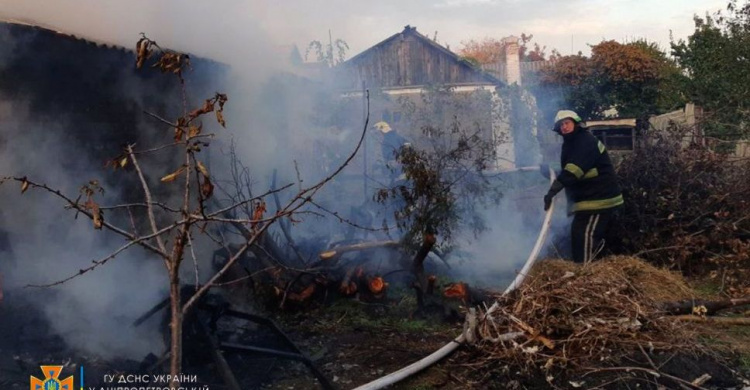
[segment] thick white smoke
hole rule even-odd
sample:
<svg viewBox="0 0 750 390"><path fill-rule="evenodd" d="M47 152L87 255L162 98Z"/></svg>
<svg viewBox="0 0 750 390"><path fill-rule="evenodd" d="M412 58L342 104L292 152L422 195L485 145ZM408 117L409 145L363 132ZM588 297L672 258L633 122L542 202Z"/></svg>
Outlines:
<svg viewBox="0 0 750 390"><path fill-rule="evenodd" d="M227 177L226 154L231 138L236 141L238 157L249 167L256 194L267 189L274 169L279 171L279 185L294 181L299 170L307 186L325 174L326 169L310 160L313 144L329 131L324 120L316 121L329 107L320 102L334 90L311 74L293 68L288 61L291 48L279 30L284 28L278 9L270 10L266 1L234 2L137 1L105 2L58 1L53 6L39 0L3 5L2 17L19 19L93 40L132 48L142 32L163 46L218 61L228 83L215 86L230 97L226 107L227 129L222 129L209 119L205 119L206 129L217 133L219 140L209 147L211 170L219 177ZM166 296L167 279L161 261L145 251L133 250L99 269L63 285L34 295L44 295L42 307L53 325L71 345L96 353L140 358L147 352L160 352L157 333L135 334L129 323ZM6 274L6 287L18 294L25 294L19 287L58 280L73 273L117 248L123 240L93 229L86 218L74 219L55 197L34 190L20 196L16 187L5 185L0 188L0 225L9 232L13 252L3 252L0 267ZM0 158L0 173L33 177L76 197L81 183L102 176L101 161L91 161L88 151L66 142L64 129L74 125L63 115L53 120L33 117L25 110L25 102L4 102L2 137L5 141ZM461 274L487 285L511 273L531 248L541 220L541 191L538 212L519 212L514 194L509 194L498 210L487 210L485 217L491 229L477 241L466 241L471 260L453 266L467 271ZM350 152L361 129L361 101L344 106L342 132L338 162ZM338 190L347 185L364 186L362 181L337 180L321 197L321 203L345 214L350 206L363 203L369 196L337 202ZM333 232L338 222L328 223L309 215L294 228L301 236ZM137 97L141 81L121 84L123 94ZM188 85L189 106L197 106L206 96L195 96ZM107 188L109 203L117 201L120 188ZM4 61L15 52L8 46L2 46L0 60ZM168 170L164 166L150 174L155 181ZM184 264L185 276L192 280L190 259ZM371 153L378 150L375 138L368 138ZM204 261L210 257L206 250L197 254ZM139 102L149 110L147 100ZM269 22L269 14L277 18ZM290 197L282 194L282 202ZM206 264L201 265L205 277Z"/></svg>
<svg viewBox="0 0 750 390"><path fill-rule="evenodd" d="M9 247L0 249L0 269L4 274L6 300L34 300L47 317L54 331L62 335L71 347L105 356L124 356L139 359L148 352L161 353L161 339L152 320L151 327L131 328L132 321L166 296L167 277L161 260L140 249L129 250L98 269L61 285L39 291L23 286L50 283L72 275L121 246L125 240L110 233L94 230L87 217L78 218L55 196L33 189L20 196L20 189L13 182L0 186L0 226L7 235ZM252 109L263 96L259 94L262 84L273 74L286 69L289 51L282 50L260 26L263 15L234 4L194 3L188 8L181 2L119 2L87 4L79 1L50 4L46 2L21 2L3 5L3 18L23 21L98 42L133 48L142 31L164 47L187 52L223 63L203 73L229 69L232 90L218 90L226 86L216 85L215 90L230 94L227 110L231 130L220 130L220 138L237 138L242 159L261 175L279 161L289 161L288 156L276 146L276 138L262 135L269 129L253 120ZM90 179L104 179L103 161L91 158L91 151L71 141L65 132L78 125L58 109L51 109L48 116L35 116L27 108L29 103L14 96L12 101L0 87L2 121L0 175L26 176L60 190L75 199L81 186ZM143 98L144 81L123 75L114 94L135 98L142 109L157 111L159 107L150 107L149 102L179 98L179 95ZM4 33L0 57L0 68L8 65L27 42ZM99 200L103 204L119 203L122 192L139 193L139 188L119 188L115 177ZM170 168L145 161L153 183ZM198 250L203 278L207 273L209 252ZM195 96L187 83L188 105L195 106L208 96ZM194 279L192 261L188 258L184 264L186 283ZM169 142L169 136L160 137L156 134L151 138L156 146ZM150 125L135 130L153 133L156 126ZM220 156L221 142L213 146L215 156ZM114 157L120 152L115 146L109 153ZM211 122L210 129L218 131L218 126ZM292 101L289 108L293 111L297 103ZM259 185L267 187L265 178ZM113 66L133 66L128 63Z"/></svg>

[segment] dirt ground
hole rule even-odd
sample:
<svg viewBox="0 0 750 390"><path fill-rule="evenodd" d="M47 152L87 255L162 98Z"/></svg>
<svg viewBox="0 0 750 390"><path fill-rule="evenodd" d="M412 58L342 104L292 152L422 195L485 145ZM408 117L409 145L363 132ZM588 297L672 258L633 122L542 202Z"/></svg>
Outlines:
<svg viewBox="0 0 750 390"><path fill-rule="evenodd" d="M416 318L408 316L409 304L402 302L391 307L375 307L354 301L341 301L326 309L322 308L283 316L280 320L290 329L297 329L291 334L306 349L338 388L353 388L401 368L430 354L460 334L461 325L441 322L437 315L427 318ZM589 388L624 389L641 388L666 389L678 385L668 380L657 380L645 372L605 371L586 374L578 370L558 370L551 373L541 369L531 372L514 371L513 363L494 371L486 381L474 381L478 367L472 364L476 347L465 346L448 358L427 370L391 388L396 389L490 389ZM742 377L750 377L750 329L736 326L720 329L695 324L701 331L701 342L716 349L716 355L683 355L664 352L651 355L661 372L692 381L705 373L713 378L704 384L705 388L727 388L742 389L750 383L742 383ZM301 365L297 370L276 373L262 388L278 390L319 388ZM638 353L622 366L649 367L649 363Z"/></svg>
<svg viewBox="0 0 750 390"><path fill-rule="evenodd" d="M270 316L338 389L350 389L401 368L428 355L454 338L462 329L461 317L451 311L459 306L446 304L451 310L433 310L429 315L415 315L416 303L410 293L395 294L386 303L363 303L354 298L341 298L321 304L317 303L291 311L277 312ZM589 373L571 368L547 371L543 369L521 370L512 362L493 362L485 366L477 365L477 347L465 346L445 360L423 372L393 387L397 389L519 389L553 388L660 389L681 388L676 383L665 378L656 378L644 371L603 370ZM104 361L66 346L61 336L52 333L41 315L31 310L17 297L8 296L0 306L0 389L25 389L28 384L28 376L38 365L46 363L67 364L74 372L78 364L83 364L96 376L108 372L142 372L144 364L138 361ZM750 377L750 328L738 326L720 328L703 324L690 325L700 330L697 342L716 353L689 355L666 352L654 353L651 357L662 373L673 375L690 381L708 373L712 378L702 386L711 389L742 389L750 386L750 382L743 383L742 377ZM307 367L302 364L269 357L246 358L225 354L243 388L283 390L321 388ZM193 354L188 365L213 390L225 390L204 347L187 353ZM268 335L253 327L247 327L248 333L254 335L258 344L273 346ZM621 362L621 366L650 367L641 354L635 354L627 361ZM746 315L749 308L743 307L724 313L730 316Z"/></svg>

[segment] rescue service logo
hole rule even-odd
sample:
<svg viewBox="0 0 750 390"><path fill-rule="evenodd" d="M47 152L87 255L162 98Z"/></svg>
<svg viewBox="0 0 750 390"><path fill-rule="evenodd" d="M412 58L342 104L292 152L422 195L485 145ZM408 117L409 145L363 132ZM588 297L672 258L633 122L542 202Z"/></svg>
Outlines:
<svg viewBox="0 0 750 390"><path fill-rule="evenodd" d="M74 390L74 380L73 375L67 378L62 380L59 379L63 366L39 366L44 374L44 379L38 379L32 375L30 378L30 390Z"/></svg>

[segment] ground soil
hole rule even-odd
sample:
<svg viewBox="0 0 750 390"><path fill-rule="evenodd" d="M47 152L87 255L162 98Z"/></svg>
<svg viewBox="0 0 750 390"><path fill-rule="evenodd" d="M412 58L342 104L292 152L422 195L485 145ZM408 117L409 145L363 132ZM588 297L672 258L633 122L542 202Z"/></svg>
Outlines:
<svg viewBox="0 0 750 390"><path fill-rule="evenodd" d="M454 338L461 330L460 316L455 316L460 302L444 302L443 309L427 310L428 314L417 314L415 302L409 291L378 303L359 302L356 297L336 299L282 312L265 313L276 322L338 389L353 388L401 368L428 355ZM664 377L658 379L647 373L622 370L589 373L576 367L546 371L542 369L520 370L511 362L494 362L485 366L476 366L476 347L465 346L445 360L423 372L396 385L393 389L498 389L575 388L680 388L677 383ZM94 377L108 372L143 373L144 361L107 361L79 352L64 343L61 337L52 333L44 317L23 303L23 299L11 294L0 305L0 389L26 389L30 375L42 364L65 364L73 373L83 363ZM743 388L741 376L750 376L750 329L741 327L718 328L696 323L700 335L696 342L717 353L692 355L657 352L650 356L661 372L691 381L705 373L713 376L704 388ZM254 388L280 390L321 388L305 365L270 357L245 357L225 354L243 388ZM195 348L186 348L188 373L196 373L211 390L225 390L204 345L197 343ZM248 325L228 324L236 330L242 328L251 336L241 341L271 348L279 347L267 330ZM649 368L650 364L639 352L619 365ZM747 308L739 308L726 315L746 315Z"/></svg>
<svg viewBox="0 0 750 390"><path fill-rule="evenodd" d="M434 316L426 318L403 316L402 309L397 306L375 309L368 305L351 301L334 305L334 310L321 308L283 316L283 323L290 329L295 329L292 335L318 359L316 361L339 388L352 388L378 378L432 353L461 332L459 324L442 323ZM492 365L492 373L485 376L487 370L475 366L475 348L466 346L447 359L423 372L396 385L393 389L488 389L587 388L627 389L636 388L679 388L679 383L665 378L657 378L645 372L605 371L591 373L571 367L567 369L520 371L512 364ZM750 339L741 327L726 329L705 329L706 337L715 337L728 345L708 354L677 354L666 351L649 354L662 373L691 381L706 373L713 378L705 384L705 388L743 388L742 377L750 375L750 350L737 347L738 343L746 345ZM311 379L292 375L278 375L264 385L263 389L311 389ZM651 364L639 352L619 365L648 368Z"/></svg>

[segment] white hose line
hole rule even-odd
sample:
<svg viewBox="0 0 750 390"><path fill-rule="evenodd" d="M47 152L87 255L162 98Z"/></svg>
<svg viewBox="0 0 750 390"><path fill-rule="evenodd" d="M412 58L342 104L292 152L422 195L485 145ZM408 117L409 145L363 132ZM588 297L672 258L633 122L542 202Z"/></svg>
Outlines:
<svg viewBox="0 0 750 390"><path fill-rule="evenodd" d="M428 356L412 364L373 381L358 387L352 390L378 390L394 384L432 365L450 354L462 344L465 340L465 335L463 332L461 335ZM513 281L504 292L503 295L506 295L521 285L537 258L543 244L546 239L554 209L554 201L551 206L546 212L544 221L537 238L535 245L530 254L524 266ZM497 309L498 305L497 300L487 311L488 314ZM550 168L550 185L555 179L555 172Z"/></svg>

